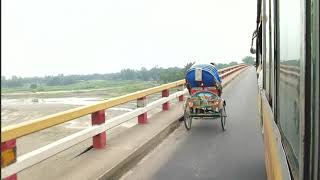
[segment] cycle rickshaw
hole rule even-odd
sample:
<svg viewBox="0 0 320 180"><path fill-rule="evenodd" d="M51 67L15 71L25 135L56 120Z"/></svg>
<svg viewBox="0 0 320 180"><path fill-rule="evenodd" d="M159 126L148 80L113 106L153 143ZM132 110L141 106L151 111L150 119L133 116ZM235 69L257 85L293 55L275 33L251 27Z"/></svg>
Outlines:
<svg viewBox="0 0 320 180"><path fill-rule="evenodd" d="M221 92L219 89L221 85L218 83L211 65L197 65L192 67L187 71L186 75L186 79L187 87L189 91L190 97L187 98L184 108L184 123L187 130L191 130L192 120L195 119L199 119L220 120L223 132L226 130L226 116L227 118L226 109L226 102L221 97Z"/></svg>

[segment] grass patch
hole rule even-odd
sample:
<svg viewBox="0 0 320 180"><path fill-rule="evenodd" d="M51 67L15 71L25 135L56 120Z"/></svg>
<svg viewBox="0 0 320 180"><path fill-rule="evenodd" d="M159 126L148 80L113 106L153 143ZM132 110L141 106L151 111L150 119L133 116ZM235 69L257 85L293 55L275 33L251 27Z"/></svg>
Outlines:
<svg viewBox="0 0 320 180"><path fill-rule="evenodd" d="M64 86L54 86L38 85L37 89L23 88L16 89L12 88L8 89L1 89L2 96L9 98L29 98L33 97L38 98L48 98L61 97L84 96L98 96L107 98L114 97L134 92L159 85L157 83L149 81L131 81L127 80L123 81L116 81L94 80L89 81L84 81Z"/></svg>
<svg viewBox="0 0 320 180"><path fill-rule="evenodd" d="M104 89L109 90L116 89L120 87L128 88L128 92L129 91L137 89L140 89L140 87L150 87L150 85L155 84L154 82L146 81L135 81L123 80L119 81L103 80L91 80L89 81L82 81L72 84L60 86L53 86L41 85L40 83L36 89L32 89L28 86L21 87L17 88L1 88L1 93L9 93L30 92L41 92L62 91L68 91L85 90Z"/></svg>

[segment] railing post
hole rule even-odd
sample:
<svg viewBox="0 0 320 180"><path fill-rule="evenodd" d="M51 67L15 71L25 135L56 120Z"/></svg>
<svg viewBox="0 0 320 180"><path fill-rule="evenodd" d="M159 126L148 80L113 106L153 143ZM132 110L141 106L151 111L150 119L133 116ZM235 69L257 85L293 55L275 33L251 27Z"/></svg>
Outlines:
<svg viewBox="0 0 320 180"><path fill-rule="evenodd" d="M14 138L13 140L9 140L1 143L1 168L5 167L16 162L17 158L16 147L16 141ZM17 179L17 175L16 173L4 178L2 179L4 180L15 180Z"/></svg>
<svg viewBox="0 0 320 180"><path fill-rule="evenodd" d="M184 101L184 95L181 95L178 97L179 101ZM183 91L184 90L184 86L182 85L178 87L179 92L180 91Z"/></svg>
<svg viewBox="0 0 320 180"><path fill-rule="evenodd" d="M105 131L101 133L94 136L93 139L93 148L97 149L101 149L105 147L106 143L106 133ZM91 114L92 124L93 125L97 125L105 123L105 112L104 110L100 110L100 111L95 112Z"/></svg>
<svg viewBox="0 0 320 180"><path fill-rule="evenodd" d="M162 105L162 110L165 111L169 110L169 102L167 102ZM169 90L167 89L165 90L163 90L162 93L162 97L168 97L169 95Z"/></svg>
<svg viewBox="0 0 320 180"><path fill-rule="evenodd" d="M147 122L147 112L144 113L139 115L138 116L138 124L146 124ZM137 108L141 108L146 106L146 97L141 97L143 98L138 98L137 101Z"/></svg>

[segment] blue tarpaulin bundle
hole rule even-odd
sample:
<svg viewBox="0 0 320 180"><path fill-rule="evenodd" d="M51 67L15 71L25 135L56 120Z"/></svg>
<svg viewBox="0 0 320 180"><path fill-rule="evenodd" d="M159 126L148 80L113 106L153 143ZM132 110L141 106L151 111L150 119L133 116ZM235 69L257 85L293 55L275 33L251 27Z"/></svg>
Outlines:
<svg viewBox="0 0 320 180"><path fill-rule="evenodd" d="M187 70L185 79L189 84L192 87L199 87L199 83L198 83L196 78L200 78L198 77L196 77L196 71L201 71L201 76L203 77L200 77L202 85L206 87L210 87L216 85L217 83L221 83L221 80L218 73L217 69L213 65L209 64L196 64L198 65L194 65L188 70Z"/></svg>

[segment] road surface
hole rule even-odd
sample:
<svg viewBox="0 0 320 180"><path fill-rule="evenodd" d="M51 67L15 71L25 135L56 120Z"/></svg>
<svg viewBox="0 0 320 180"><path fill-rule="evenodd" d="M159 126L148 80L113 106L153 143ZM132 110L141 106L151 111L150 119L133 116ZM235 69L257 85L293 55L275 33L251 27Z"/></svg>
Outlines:
<svg viewBox="0 0 320 180"><path fill-rule="evenodd" d="M263 144L257 109L257 82L255 70L253 67L245 71L224 89L223 96L227 103L227 131L223 132L221 128L220 121L210 120L197 120L193 121L191 132L186 131L183 124L167 138L157 147L121 178L123 180L153 179L154 180L191 180L198 179L231 180L262 180L266 179L265 165L263 151Z"/></svg>

